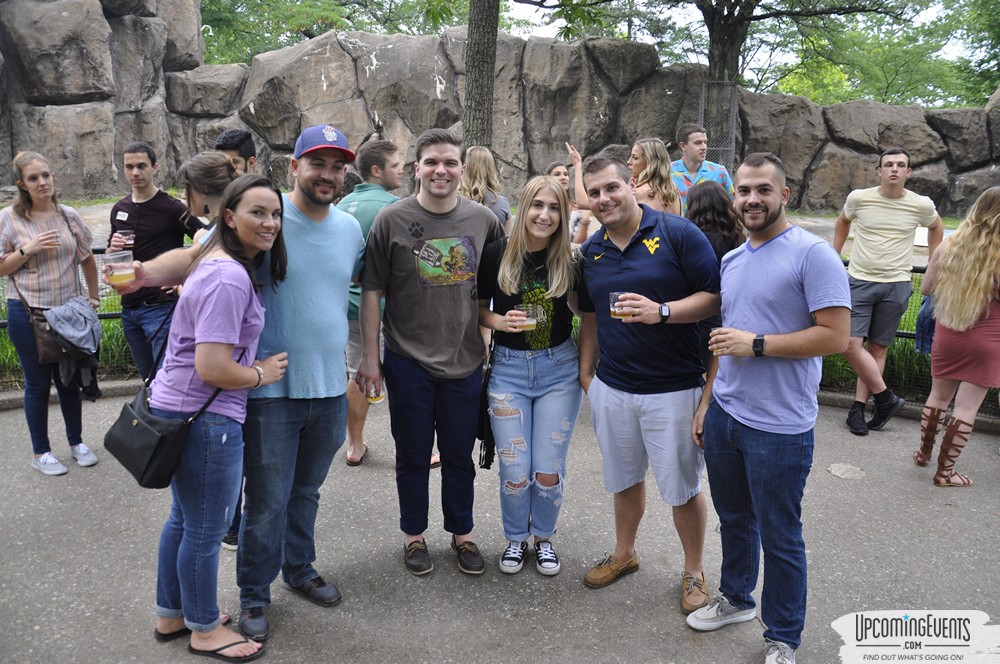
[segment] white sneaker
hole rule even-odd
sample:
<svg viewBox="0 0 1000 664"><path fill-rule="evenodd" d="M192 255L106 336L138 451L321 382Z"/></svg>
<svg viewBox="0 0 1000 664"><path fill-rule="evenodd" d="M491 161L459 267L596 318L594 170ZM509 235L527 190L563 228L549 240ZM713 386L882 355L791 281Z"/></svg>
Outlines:
<svg viewBox="0 0 1000 664"><path fill-rule="evenodd" d="M700 631L712 631L729 624L745 622L753 620L756 616L754 607L743 610L737 609L724 595L719 594L707 605L695 611L688 615L686 621L689 626Z"/></svg>
<svg viewBox="0 0 1000 664"><path fill-rule="evenodd" d="M49 476L54 476L66 474L69 470L61 463L49 452L48 452L37 458L33 457L31 463L32 467L38 470L43 474Z"/></svg>
<svg viewBox="0 0 1000 664"><path fill-rule="evenodd" d="M765 638L765 646L764 650L765 664L795 664L795 652L787 643L771 640Z"/></svg>
<svg viewBox="0 0 1000 664"><path fill-rule="evenodd" d="M95 454L83 443L71 447L71 454L73 458L77 460L78 465L82 467L89 467L97 464L98 460Z"/></svg>

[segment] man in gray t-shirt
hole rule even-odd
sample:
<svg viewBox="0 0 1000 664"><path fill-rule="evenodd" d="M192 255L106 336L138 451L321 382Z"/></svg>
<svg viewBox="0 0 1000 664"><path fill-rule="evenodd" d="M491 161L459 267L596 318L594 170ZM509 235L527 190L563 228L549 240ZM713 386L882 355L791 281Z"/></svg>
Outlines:
<svg viewBox="0 0 1000 664"><path fill-rule="evenodd" d="M475 279L483 247L503 234L495 215L486 208L461 197L456 193L463 171L464 151L460 140L450 131L434 128L423 133L416 143L416 171L420 192L380 211L370 232L361 279L362 360L355 378L360 390L371 397L380 393L382 375L393 397L389 402L391 426L396 448L396 477L400 506L400 526L404 534L404 562L409 572L420 576L434 569L423 536L428 520L430 457L436 434L442 465L442 502L445 530L452 533L451 547L456 551L461 572L480 575L484 569L482 556L472 540L475 467L472 458L478 414L483 348L478 326L478 294ZM384 320L385 358L379 362L378 341L380 311L379 300L385 296Z"/></svg>

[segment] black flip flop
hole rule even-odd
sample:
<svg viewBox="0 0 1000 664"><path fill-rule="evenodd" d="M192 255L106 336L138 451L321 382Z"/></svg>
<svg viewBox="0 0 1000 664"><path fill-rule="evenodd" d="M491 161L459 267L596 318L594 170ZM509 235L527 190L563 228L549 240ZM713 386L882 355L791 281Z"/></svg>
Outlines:
<svg viewBox="0 0 1000 664"><path fill-rule="evenodd" d="M190 635L192 631L188 628L184 627L171 633L163 633L154 628L154 637L156 641L163 643L170 642L182 637ZM222 612L221 617L221 625L228 625L231 621L231 616L227 613Z"/></svg>
<svg viewBox="0 0 1000 664"><path fill-rule="evenodd" d="M257 651L251 655L240 657L222 655L220 652L229 648L249 642L249 640L244 638L243 640L231 643L211 651L195 649L189 644L188 649L191 654L207 657L233 663L246 662L255 660L264 655L264 648L263 646Z"/></svg>
<svg viewBox="0 0 1000 664"><path fill-rule="evenodd" d="M369 450L367 445L364 445L364 450L360 458L356 461L352 461L349 459L346 460L347 465L353 467L358 466L362 464Z"/></svg>

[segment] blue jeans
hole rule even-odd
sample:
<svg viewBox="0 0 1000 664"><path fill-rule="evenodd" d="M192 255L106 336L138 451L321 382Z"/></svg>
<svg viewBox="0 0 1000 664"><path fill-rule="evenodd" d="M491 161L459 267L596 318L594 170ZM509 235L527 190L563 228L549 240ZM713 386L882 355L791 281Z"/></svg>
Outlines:
<svg viewBox="0 0 1000 664"><path fill-rule="evenodd" d="M25 378L24 409L34 454L40 455L51 451L48 430L49 389L54 380L65 425L67 440L71 447L82 442L82 409L79 385L64 385L59 378L59 363L39 364L34 333L27 313L20 300L8 299L8 333L19 359Z"/></svg>
<svg viewBox="0 0 1000 664"><path fill-rule="evenodd" d="M267 607L270 603L270 586L280 572L285 581L294 585L303 584L319 576L313 565L316 558L314 535L320 488L326 478L334 456L346 438L347 396L341 396L317 399L263 398L249 400L245 427L246 447L244 463L244 508L237 555L237 582L240 589L241 608Z"/></svg>
<svg viewBox="0 0 1000 664"><path fill-rule="evenodd" d="M191 425L186 446L171 484L172 504L170 514L163 528L159 544L156 601L156 616L168 618L183 617L186 626L193 631L210 631L220 624L217 590L220 542L232 518L241 479L244 445L242 427L236 420L206 411ZM179 413L153 408L154 414L173 419L185 419L193 413Z"/></svg>
<svg viewBox="0 0 1000 664"><path fill-rule="evenodd" d="M138 371L143 380L148 377L153 367L153 363L168 338L170 324L169 320L172 316L172 303L148 305L140 303L134 307L123 308L121 313L122 329ZM165 318L167 322L160 328Z"/></svg>
<svg viewBox="0 0 1000 664"><path fill-rule="evenodd" d="M578 378L579 365L578 352L571 339L557 347L540 350L523 351L497 346L489 387L491 424L496 442L500 481L500 502L505 536L510 541L525 542L531 534L543 540L554 535L564 493L565 467L569 444L582 399L582 391ZM559 475L555 486L538 484L536 473ZM509 409L513 411L498 416L496 409Z"/></svg>
<svg viewBox="0 0 1000 664"><path fill-rule="evenodd" d="M751 594L756 587L761 546L764 553L764 583L761 595L761 617L767 628L763 636L798 648L805 619L807 592L807 562L801 522L801 503L813 456L813 430L793 435L764 432L741 424L713 400L705 417L704 451L713 502L721 522L722 562L720 591L739 609L753 608L755 603Z"/></svg>
<svg viewBox="0 0 1000 664"><path fill-rule="evenodd" d="M429 500L429 466L436 433L438 449L441 457L442 487L441 499L445 531L464 536L473 530L474 481L476 472L472 457L478 420L479 399L482 384L481 367L462 379L443 379L432 376L416 361L395 353L385 348L383 370L388 392L393 395L389 400L391 428L396 450L396 479L400 508L400 528L407 535L418 536L427 529Z"/></svg>

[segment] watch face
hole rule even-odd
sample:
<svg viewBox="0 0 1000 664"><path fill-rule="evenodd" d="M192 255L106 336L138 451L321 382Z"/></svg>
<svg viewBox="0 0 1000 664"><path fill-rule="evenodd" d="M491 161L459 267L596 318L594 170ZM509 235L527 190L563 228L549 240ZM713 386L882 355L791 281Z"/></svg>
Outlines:
<svg viewBox="0 0 1000 664"><path fill-rule="evenodd" d="M665 304L660 304L660 313L661 317L670 317L670 310L669 305Z"/></svg>

